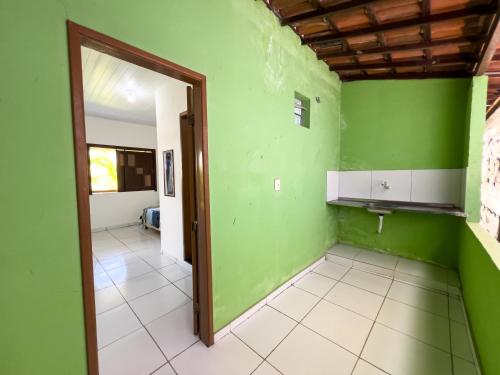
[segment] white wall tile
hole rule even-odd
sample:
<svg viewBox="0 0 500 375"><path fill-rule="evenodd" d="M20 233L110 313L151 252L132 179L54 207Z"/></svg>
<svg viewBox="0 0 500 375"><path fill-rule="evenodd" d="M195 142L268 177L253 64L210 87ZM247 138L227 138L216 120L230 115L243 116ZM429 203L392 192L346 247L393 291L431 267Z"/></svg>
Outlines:
<svg viewBox="0 0 500 375"><path fill-rule="evenodd" d="M463 169L435 169L433 170L412 170L412 190L411 201L415 202L430 203L444 203L453 204L460 206L462 202Z"/></svg>
<svg viewBox="0 0 500 375"><path fill-rule="evenodd" d="M372 171L340 171L339 174L340 181L339 182L339 196L342 197L355 198L370 199L371 195L371 189Z"/></svg>
<svg viewBox="0 0 500 375"><path fill-rule="evenodd" d="M409 201L411 196L411 170L389 170L385 171L372 171L371 198L378 200L403 201ZM385 181L389 184L389 189L384 188L382 185Z"/></svg>
<svg viewBox="0 0 500 375"><path fill-rule="evenodd" d="M462 176L461 187L460 200L460 204L459 206L464 209L465 207L465 196L466 192L467 174L467 168L463 168L465 169L462 169Z"/></svg>
<svg viewBox="0 0 500 375"><path fill-rule="evenodd" d="M328 201L337 200L339 195L339 172L337 171L327 171L327 192L326 201Z"/></svg>

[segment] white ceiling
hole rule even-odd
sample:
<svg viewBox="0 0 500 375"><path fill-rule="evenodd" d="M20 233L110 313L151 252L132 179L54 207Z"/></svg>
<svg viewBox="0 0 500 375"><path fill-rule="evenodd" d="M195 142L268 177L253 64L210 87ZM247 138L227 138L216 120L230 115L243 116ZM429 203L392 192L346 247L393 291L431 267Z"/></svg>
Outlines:
<svg viewBox="0 0 500 375"><path fill-rule="evenodd" d="M91 49L82 46L82 63L85 106L85 114L95 116L107 118L115 120L133 122L155 126L156 124L155 91L167 82L169 78L163 75Z"/></svg>

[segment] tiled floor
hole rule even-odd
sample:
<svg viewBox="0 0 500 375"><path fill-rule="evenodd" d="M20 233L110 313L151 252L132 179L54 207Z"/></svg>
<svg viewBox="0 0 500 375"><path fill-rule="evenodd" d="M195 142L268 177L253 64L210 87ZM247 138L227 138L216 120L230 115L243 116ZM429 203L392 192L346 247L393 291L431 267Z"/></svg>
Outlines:
<svg viewBox="0 0 500 375"><path fill-rule="evenodd" d="M94 258L94 277L99 358L99 367L101 375L175 374L168 361L197 342L199 337L193 335L192 316L192 283L190 271L176 264L174 259L160 253L160 236L158 232L143 229L138 226L129 227L93 233L92 237Z"/></svg>
<svg viewBox="0 0 500 375"><path fill-rule="evenodd" d="M123 267L131 269L132 277L126 272L108 273L110 281L98 273L97 278L102 285L113 285L114 280L123 281L118 287L102 287L98 313L98 323L104 327L100 339L100 366L104 374L247 375L313 375L317 374L358 375L478 375L470 342L460 294L460 287L457 274L432 265L342 245L338 245L329 251L325 261L276 297L218 341L213 347L207 348L191 334L190 278L169 263L167 258L141 256L136 260L117 243L102 248L103 253L123 258ZM113 262L99 261L103 269ZM137 247L134 255L149 248ZM111 312L115 318L110 319L105 315ZM125 244L134 242L127 238Z"/></svg>

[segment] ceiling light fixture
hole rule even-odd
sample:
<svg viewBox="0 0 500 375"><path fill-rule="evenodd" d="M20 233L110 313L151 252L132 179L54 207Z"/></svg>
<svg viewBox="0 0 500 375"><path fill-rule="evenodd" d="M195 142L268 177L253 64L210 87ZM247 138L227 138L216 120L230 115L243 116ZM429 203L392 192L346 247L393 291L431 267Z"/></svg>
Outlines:
<svg viewBox="0 0 500 375"><path fill-rule="evenodd" d="M136 96L134 92L135 91L130 90L126 90L125 92L126 98L128 102L133 103L136 101Z"/></svg>

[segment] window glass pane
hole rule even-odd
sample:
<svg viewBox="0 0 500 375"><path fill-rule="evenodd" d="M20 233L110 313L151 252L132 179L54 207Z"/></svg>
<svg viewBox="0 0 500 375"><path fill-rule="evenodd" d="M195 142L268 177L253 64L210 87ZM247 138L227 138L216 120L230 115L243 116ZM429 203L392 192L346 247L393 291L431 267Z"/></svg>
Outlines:
<svg viewBox="0 0 500 375"><path fill-rule="evenodd" d="M295 91L294 104L294 124L297 125L308 128L310 127L309 123L310 117L310 100L306 97L302 95Z"/></svg>
<svg viewBox="0 0 500 375"><path fill-rule="evenodd" d="M91 186L92 192L107 192L118 191L116 156L116 149L106 148L91 147L89 150L90 170L91 178Z"/></svg>

